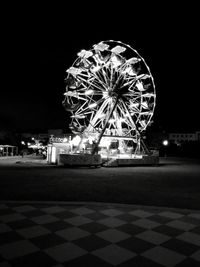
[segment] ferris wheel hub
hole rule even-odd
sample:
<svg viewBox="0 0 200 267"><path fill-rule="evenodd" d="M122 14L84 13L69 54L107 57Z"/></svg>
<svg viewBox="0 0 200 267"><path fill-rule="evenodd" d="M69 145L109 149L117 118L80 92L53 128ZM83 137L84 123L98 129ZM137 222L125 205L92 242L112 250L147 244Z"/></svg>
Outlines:
<svg viewBox="0 0 200 267"><path fill-rule="evenodd" d="M112 98L117 96L117 93L113 91L112 87L108 92L108 96Z"/></svg>

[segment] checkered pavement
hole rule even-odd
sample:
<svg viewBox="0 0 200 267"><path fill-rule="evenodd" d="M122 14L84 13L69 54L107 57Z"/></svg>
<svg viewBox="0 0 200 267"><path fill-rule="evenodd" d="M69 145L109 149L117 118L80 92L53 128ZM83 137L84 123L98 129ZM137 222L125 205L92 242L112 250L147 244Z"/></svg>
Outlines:
<svg viewBox="0 0 200 267"><path fill-rule="evenodd" d="M0 203L0 267L19 266L40 266L44 267L49 266L55 267L72 266L118 266L122 267L129 266L164 266L168 267L175 266L200 266L200 211L178 210L172 209L147 207L128 205L103 204L80 204L80 205L52 203L19 203L15 202L11 203Z"/></svg>

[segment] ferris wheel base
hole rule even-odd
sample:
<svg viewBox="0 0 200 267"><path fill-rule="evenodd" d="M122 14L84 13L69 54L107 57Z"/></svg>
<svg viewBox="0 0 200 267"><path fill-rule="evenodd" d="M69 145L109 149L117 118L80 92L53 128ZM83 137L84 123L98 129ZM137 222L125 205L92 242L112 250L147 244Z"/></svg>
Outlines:
<svg viewBox="0 0 200 267"><path fill-rule="evenodd" d="M103 166L108 167L115 167L132 166L149 166L149 165L153 166L157 166L159 163L159 156L149 155L143 155L142 157L138 158L111 158L107 160L107 161L103 163Z"/></svg>
<svg viewBox="0 0 200 267"><path fill-rule="evenodd" d="M83 154L59 154L58 163L58 165L73 167L74 166L88 166L101 167L102 163L102 160L100 155L98 154L93 155L91 154L85 154L81 153Z"/></svg>
<svg viewBox="0 0 200 267"><path fill-rule="evenodd" d="M63 166L67 166L71 167L76 166L85 166L102 167L100 166L107 167L112 167L133 166L146 166L150 165L157 166L159 163L159 156L151 155L144 155L140 157L126 158L110 157L112 158L102 158L100 154L94 154L96 155L88 154L60 154L59 157L58 161L58 165Z"/></svg>

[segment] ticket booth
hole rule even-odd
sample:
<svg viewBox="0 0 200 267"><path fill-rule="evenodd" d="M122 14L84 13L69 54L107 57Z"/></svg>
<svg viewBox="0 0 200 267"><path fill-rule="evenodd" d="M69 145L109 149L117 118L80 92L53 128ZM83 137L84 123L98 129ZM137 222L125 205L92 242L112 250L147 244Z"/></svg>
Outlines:
<svg viewBox="0 0 200 267"><path fill-rule="evenodd" d="M50 164L58 164L59 156L59 154L69 154L71 151L71 147L69 143L50 143L52 144L48 144L47 149L47 162Z"/></svg>

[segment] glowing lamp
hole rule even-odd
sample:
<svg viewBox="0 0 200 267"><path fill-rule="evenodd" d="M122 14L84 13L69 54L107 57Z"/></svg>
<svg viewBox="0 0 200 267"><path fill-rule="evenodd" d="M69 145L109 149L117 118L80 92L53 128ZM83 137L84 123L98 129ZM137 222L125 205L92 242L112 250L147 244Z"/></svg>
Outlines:
<svg viewBox="0 0 200 267"><path fill-rule="evenodd" d="M169 143L168 140L165 140L162 142L164 146L168 146Z"/></svg>
<svg viewBox="0 0 200 267"><path fill-rule="evenodd" d="M88 106L90 109L96 107L98 105L95 103L93 103Z"/></svg>
<svg viewBox="0 0 200 267"><path fill-rule="evenodd" d="M90 95L94 93L94 90L90 89L86 91L85 90L85 95Z"/></svg>
<svg viewBox="0 0 200 267"><path fill-rule="evenodd" d="M74 146L78 146L78 144L79 144L81 139L79 135L78 135L73 138L72 143Z"/></svg>

